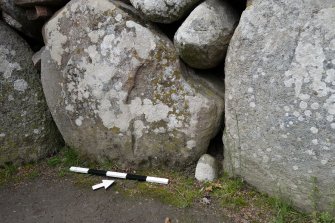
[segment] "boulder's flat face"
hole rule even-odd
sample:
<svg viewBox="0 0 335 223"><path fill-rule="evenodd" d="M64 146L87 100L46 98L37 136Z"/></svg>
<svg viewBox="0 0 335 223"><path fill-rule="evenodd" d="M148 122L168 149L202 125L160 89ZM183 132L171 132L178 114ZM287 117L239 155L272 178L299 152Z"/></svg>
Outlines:
<svg viewBox="0 0 335 223"><path fill-rule="evenodd" d="M156 1L148 0L130 0L133 6L138 10L149 20L154 22L163 23L171 23L176 21L180 19L197 4L200 0L154 0Z"/></svg>
<svg viewBox="0 0 335 223"><path fill-rule="evenodd" d="M177 168L196 161L206 150L210 139L214 136L219 127L223 108L223 100L206 81L196 80L191 70L182 67L171 42L149 24L142 21L126 6L112 3L106 0L91 1L87 0L76 0L71 2L49 21L44 30L46 49L42 56L42 81L47 101L55 121L67 144L99 159L109 158L125 165L164 165Z"/></svg>
<svg viewBox="0 0 335 223"><path fill-rule="evenodd" d="M330 207L335 198L335 91L335 2L330 0L288 1L284 0L280 1L272 0L266 1L254 0L243 14L230 44L226 60L226 111L225 116L226 122L224 138L225 167L230 173L242 176L250 183L263 191L282 196L292 200L294 204L303 209L311 209L314 202L322 209L335 210Z"/></svg>
<svg viewBox="0 0 335 223"><path fill-rule="evenodd" d="M0 132L0 166L11 162L17 164L17 163L35 161L59 149L61 138L54 124L43 95L42 88L38 73L34 68L31 59L33 53L26 42L0 20L0 115L1 119Z"/></svg>
<svg viewBox="0 0 335 223"><path fill-rule="evenodd" d="M175 34L174 43L178 53L185 63L195 68L204 69L212 68L218 65L223 59L226 53L230 39L239 20L239 16L232 6L221 0L207 0L196 7L186 19Z"/></svg>

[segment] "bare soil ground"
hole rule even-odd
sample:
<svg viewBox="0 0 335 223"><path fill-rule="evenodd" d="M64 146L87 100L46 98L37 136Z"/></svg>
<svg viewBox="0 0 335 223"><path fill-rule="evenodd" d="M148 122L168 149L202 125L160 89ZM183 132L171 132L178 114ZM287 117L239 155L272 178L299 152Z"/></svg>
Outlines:
<svg viewBox="0 0 335 223"><path fill-rule="evenodd" d="M11 223L30 222L34 223L43 222L92 222L135 223L164 223L166 216L170 218L172 223L197 223L210 223L231 222L228 218L219 213L215 212L215 208L203 206L181 209L167 205L155 200L146 198L126 196L116 191L114 185L106 191L102 189L94 191L88 186L84 187L76 185L71 177L55 178L40 176L32 180L27 180L18 184L8 184L0 188L0 223Z"/></svg>
<svg viewBox="0 0 335 223"><path fill-rule="evenodd" d="M164 223L167 217L171 219L171 223L262 223L284 223L288 222L301 223L335 223L335 219L328 212L315 212L308 214L297 211L288 203L280 199L268 196L259 192L239 178L231 178L223 173L215 182L196 182L193 171L176 172L165 169L122 169L110 162L100 164L80 156L73 150L69 148L63 148L55 155L35 163L26 164L19 167L11 164L0 167L0 223L41 222L105 222L124 223L128 222L143 223ZM168 185L163 185L119 179L107 190L101 189L93 192L91 186L100 183L103 177L69 172L69 166L79 166L145 175L164 177L170 180Z"/></svg>

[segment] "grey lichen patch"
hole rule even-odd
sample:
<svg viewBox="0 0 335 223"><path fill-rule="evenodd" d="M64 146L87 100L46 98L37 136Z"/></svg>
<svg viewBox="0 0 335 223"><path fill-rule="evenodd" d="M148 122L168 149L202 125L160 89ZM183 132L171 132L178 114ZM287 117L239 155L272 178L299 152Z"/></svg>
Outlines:
<svg viewBox="0 0 335 223"><path fill-rule="evenodd" d="M331 126L332 121L330 117L335 114L335 70L324 65L330 55L335 51L335 47L330 44L330 47L326 47L323 42L330 43L334 42L335 35L334 31L330 29L328 25L325 25L322 17L333 13L332 10L325 9L320 11L316 16L314 20L306 25L303 32L300 33L294 57L290 68L285 73L286 77L284 83L287 88L294 88L296 100L298 100L297 105L293 105L296 111L300 113L298 121L314 118L318 119L317 115L324 120L327 116ZM321 29L328 33L326 36L316 30ZM319 99L325 97L320 105ZM311 35L316 36L315 38L310 39ZM310 66L315 68L313 70L309 70ZM334 21L331 25L335 25Z"/></svg>
<svg viewBox="0 0 335 223"><path fill-rule="evenodd" d="M26 81L23 79L18 79L14 81L13 85L15 90L22 92L23 92L27 89L28 85Z"/></svg>
<svg viewBox="0 0 335 223"><path fill-rule="evenodd" d="M154 22L165 23L171 23L178 20L183 17L185 13L186 13L194 6L200 1L198 0L172 0L168 1L164 0L149 1L141 0L131 0L132 5L138 10L149 20Z"/></svg>
<svg viewBox="0 0 335 223"><path fill-rule="evenodd" d="M17 70L21 70L21 67L19 63L15 62L11 61L13 62L8 61L15 56L15 50L9 51L4 45L0 45L0 72L3 76L3 78L7 79L11 77L13 71Z"/></svg>

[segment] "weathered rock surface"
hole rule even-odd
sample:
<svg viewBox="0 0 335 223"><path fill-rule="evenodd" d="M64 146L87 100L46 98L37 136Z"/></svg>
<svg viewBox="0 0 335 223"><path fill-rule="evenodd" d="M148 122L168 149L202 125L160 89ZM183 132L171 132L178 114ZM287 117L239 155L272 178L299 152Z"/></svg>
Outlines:
<svg viewBox="0 0 335 223"><path fill-rule="evenodd" d="M61 140L60 136L49 112L44 98L41 84L38 73L34 68L30 58L33 54L29 47L20 36L19 36L0 20L0 115L1 119L0 132L0 167L8 162L18 163L25 162L34 161L47 155L55 151L58 147Z"/></svg>
<svg viewBox="0 0 335 223"><path fill-rule="evenodd" d="M154 0L156 1L148 0L130 0L133 6L138 10L143 13L146 18L151 21L161 23L171 23L176 21L180 19L196 5L200 0Z"/></svg>
<svg viewBox="0 0 335 223"><path fill-rule="evenodd" d="M205 155L202 155L197 164L195 172L195 178L199 181L211 181L215 180L218 176L218 164L215 158L208 154L203 154Z"/></svg>
<svg viewBox="0 0 335 223"><path fill-rule="evenodd" d="M180 167L196 161L205 152L210 140L216 133L220 124L223 107L223 99L213 85L194 76L192 71L182 67L170 40L134 14L129 7L119 3L112 3L106 0L73 0L45 25L44 33L46 48L42 56L42 82L48 104L55 120L67 144L96 158L115 160L124 165L165 165L174 168Z"/></svg>
<svg viewBox="0 0 335 223"><path fill-rule="evenodd" d="M174 44L178 53L183 60L185 62L192 67L202 69L206 69L216 67L226 54L229 42L239 19L238 15L232 7L227 2L220 0L207 0L195 8L179 28L174 37Z"/></svg>
<svg viewBox="0 0 335 223"><path fill-rule="evenodd" d="M250 183L263 191L290 199L297 206L304 209L311 210L314 203L320 208L334 211L331 205L335 200L335 86L335 2L331 0L312 0L304 1L270 0L266 1L254 0L242 15L240 23L231 41L226 60L226 128L224 136L225 170L233 174L242 176Z"/></svg>

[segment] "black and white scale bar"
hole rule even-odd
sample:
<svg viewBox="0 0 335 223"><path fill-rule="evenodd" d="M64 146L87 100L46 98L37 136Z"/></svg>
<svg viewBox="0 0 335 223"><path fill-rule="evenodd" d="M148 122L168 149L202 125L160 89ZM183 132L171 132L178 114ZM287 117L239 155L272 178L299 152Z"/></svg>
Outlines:
<svg viewBox="0 0 335 223"><path fill-rule="evenodd" d="M98 170L86 168L78 167L70 167L70 171L78 173L90 174L95 175L111 177L116 178L133 180L151 182L151 183L168 184L169 180L165 178L161 178L148 176L144 176L131 174L118 172L108 171L102 170Z"/></svg>

